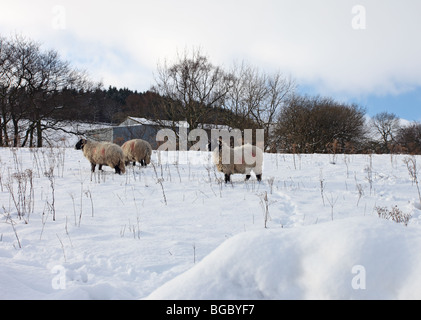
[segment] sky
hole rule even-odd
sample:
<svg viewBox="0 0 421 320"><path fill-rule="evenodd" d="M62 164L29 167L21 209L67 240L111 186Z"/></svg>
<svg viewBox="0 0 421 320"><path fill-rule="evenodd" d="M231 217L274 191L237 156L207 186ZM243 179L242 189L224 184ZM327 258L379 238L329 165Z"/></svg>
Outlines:
<svg viewBox="0 0 421 320"><path fill-rule="evenodd" d="M178 52L200 48L214 64L229 68L236 62L245 62L268 73L280 72L295 79L300 94L328 96L343 102L355 103L365 107L369 116L386 111L410 121L421 121L421 42L418 37L421 30L421 0L247 0L158 0L150 1L46 0L40 1L16 0L12 1L0 0L0 35L7 37L18 33L40 42L47 49L57 50L64 59L70 61L73 66L87 70L92 80L101 81L105 86L125 87L142 92L147 90L155 83L154 75L160 63L175 61Z"/></svg>

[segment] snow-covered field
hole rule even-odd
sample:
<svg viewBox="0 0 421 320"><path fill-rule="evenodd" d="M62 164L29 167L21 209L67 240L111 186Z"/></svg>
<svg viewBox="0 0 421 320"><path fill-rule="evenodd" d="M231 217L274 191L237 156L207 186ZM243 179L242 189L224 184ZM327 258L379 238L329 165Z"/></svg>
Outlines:
<svg viewBox="0 0 421 320"><path fill-rule="evenodd" d="M232 184L224 185L222 174L215 172L208 152L168 153L153 153L154 166L129 168L125 175L117 176L109 167L104 167L105 172L91 177L90 165L81 152L71 148L33 149L0 149L0 299L312 299L379 299L421 298L421 213L417 189L404 162L409 156L371 155L299 155L265 154L263 182L257 183L254 176L246 183L241 175L234 176ZM408 226L378 217L377 207L385 207L389 212L396 206L401 213L411 215Z"/></svg>

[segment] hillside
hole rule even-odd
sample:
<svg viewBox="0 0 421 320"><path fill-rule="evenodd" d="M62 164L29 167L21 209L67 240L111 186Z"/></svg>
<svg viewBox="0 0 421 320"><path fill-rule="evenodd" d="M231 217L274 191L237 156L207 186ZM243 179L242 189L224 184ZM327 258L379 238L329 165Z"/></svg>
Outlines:
<svg viewBox="0 0 421 320"><path fill-rule="evenodd" d="M246 184L242 175L234 176L232 184L224 185L222 174L215 172L208 152L168 153L153 153L153 165L145 169L130 167L125 175L119 176L106 166L103 173L91 176L89 164L80 151L69 148L37 149L16 149L2 148L0 152L1 171L0 190L0 299L203 299L207 298L230 299L315 299L421 298L418 274L421 266L420 233L421 213L416 185L411 178L404 160L408 156L382 155L304 155L265 154L263 182L259 184L254 177ZM379 207L391 212L396 205L401 214L411 215L407 226L378 217Z"/></svg>

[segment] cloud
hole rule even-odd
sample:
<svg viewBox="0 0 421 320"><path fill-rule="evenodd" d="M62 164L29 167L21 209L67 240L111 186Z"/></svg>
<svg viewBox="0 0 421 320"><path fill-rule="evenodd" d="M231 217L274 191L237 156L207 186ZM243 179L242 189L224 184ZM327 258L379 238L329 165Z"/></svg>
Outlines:
<svg viewBox="0 0 421 320"><path fill-rule="evenodd" d="M321 93L330 93L355 95L378 94L399 94L421 86L421 44L417 39L421 24L418 17L421 10L421 1L409 0L396 1L352 0L282 0L242 1L224 0L206 1L180 0L176 1L162 0L144 2L123 0L119 2L49 0L41 2L15 0L3 6L0 16L0 33L20 32L41 41L87 69L91 74L115 85L126 86L140 90L147 90L153 81L153 73L158 62L167 59L172 60L178 51L200 46L215 63L230 66L233 60L244 60L268 71L280 70L297 79L298 83L315 86ZM366 30L354 30L351 25L355 15L351 10L357 3L366 9ZM65 30L58 30L53 26L61 13L53 10L58 6L64 8Z"/></svg>

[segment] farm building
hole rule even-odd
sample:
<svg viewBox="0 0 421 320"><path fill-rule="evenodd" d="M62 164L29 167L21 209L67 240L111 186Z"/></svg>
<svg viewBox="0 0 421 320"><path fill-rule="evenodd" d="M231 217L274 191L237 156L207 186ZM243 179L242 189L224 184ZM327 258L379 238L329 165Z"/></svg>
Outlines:
<svg viewBox="0 0 421 320"><path fill-rule="evenodd" d="M156 121L143 118L127 117L126 120L117 126L112 126L86 131L85 134L87 138L95 141L109 141L121 145L125 142L132 139L142 139L148 141L154 150L158 148L160 142L156 142L156 136L159 130L166 128L174 130L178 132L180 128L185 128L187 134L189 130L189 125L186 121L175 122L167 120L162 120ZM205 130L209 138L211 137L211 130L216 129L231 130L229 127L221 125L201 124L200 127Z"/></svg>
<svg viewBox="0 0 421 320"><path fill-rule="evenodd" d="M88 139L99 141L110 141L120 145L129 140L134 139L142 139L148 141L154 150L158 148L158 144L156 140L156 133L163 128L170 128L182 126L188 127L187 122L182 122L174 124L172 121L159 121L159 122L143 118L127 117L126 120L117 126L112 126L99 129L89 130L84 133Z"/></svg>

